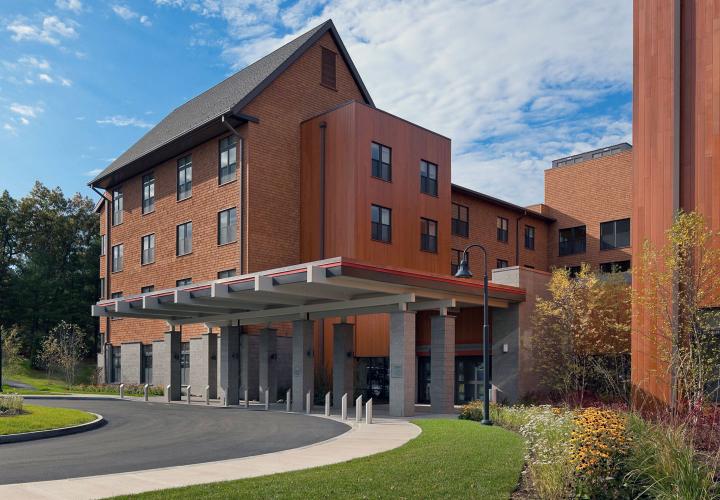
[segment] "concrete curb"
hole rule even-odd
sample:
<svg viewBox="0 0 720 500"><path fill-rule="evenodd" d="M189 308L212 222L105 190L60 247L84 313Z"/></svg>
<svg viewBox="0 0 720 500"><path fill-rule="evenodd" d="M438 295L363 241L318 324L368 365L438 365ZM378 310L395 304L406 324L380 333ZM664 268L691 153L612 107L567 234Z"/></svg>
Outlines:
<svg viewBox="0 0 720 500"><path fill-rule="evenodd" d="M84 432L96 429L105 425L106 421L103 416L92 412L89 412L97 418L93 421L73 426L15 434L4 435L0 435L0 445L5 444L23 442L68 435Z"/></svg>

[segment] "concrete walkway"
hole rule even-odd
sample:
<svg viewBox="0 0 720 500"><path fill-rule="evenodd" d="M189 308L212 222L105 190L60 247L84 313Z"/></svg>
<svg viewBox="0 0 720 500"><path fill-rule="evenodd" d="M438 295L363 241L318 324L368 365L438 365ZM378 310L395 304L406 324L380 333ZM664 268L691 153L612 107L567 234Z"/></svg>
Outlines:
<svg viewBox="0 0 720 500"><path fill-rule="evenodd" d="M397 419L376 418L371 425L353 423L350 431L323 442L299 448L243 458L150 470L59 480L0 485L0 498L5 500L58 499L91 499L206 483L240 479L298 470L337 463L386 451L399 447L419 435L421 431L419 427L405 420Z"/></svg>

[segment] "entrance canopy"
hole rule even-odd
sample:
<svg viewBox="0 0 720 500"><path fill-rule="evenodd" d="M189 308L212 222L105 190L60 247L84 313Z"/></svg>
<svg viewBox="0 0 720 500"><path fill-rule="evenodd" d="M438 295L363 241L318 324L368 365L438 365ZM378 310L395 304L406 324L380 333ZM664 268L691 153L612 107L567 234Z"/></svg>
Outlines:
<svg viewBox="0 0 720 500"><path fill-rule="evenodd" d="M479 306L483 304L483 287L482 282L423 272L375 265L340 257L334 258L136 295L100 301L92 307L92 315L102 317L123 317L164 320L173 325L204 323L208 326L248 325L297 320L405 311L438 310ZM525 299L525 289L490 283L489 288L489 306L502 308Z"/></svg>

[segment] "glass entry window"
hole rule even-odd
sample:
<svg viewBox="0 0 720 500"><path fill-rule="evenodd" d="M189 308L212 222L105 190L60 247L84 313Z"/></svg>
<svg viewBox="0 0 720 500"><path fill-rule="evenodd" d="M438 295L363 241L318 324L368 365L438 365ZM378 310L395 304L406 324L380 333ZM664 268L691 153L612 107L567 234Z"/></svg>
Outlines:
<svg viewBox="0 0 720 500"><path fill-rule="evenodd" d="M181 345L180 366L181 378L181 385L189 385L190 367L190 347L189 342L182 342Z"/></svg>
<svg viewBox="0 0 720 500"><path fill-rule="evenodd" d="M361 357L356 359L355 381L354 382L355 392L353 399L362 393L364 402L372 397L374 403L387 403L389 400L389 357Z"/></svg>
<svg viewBox="0 0 720 500"><path fill-rule="evenodd" d="M111 383L121 383L121 346L112 346L111 357Z"/></svg>
<svg viewBox="0 0 720 500"><path fill-rule="evenodd" d="M152 353L152 345L142 345L142 360L141 358L142 365L142 369L141 374L142 378L141 383L153 384L152 375L152 360L153 362Z"/></svg>
<svg viewBox="0 0 720 500"><path fill-rule="evenodd" d="M418 357L418 389L417 402L420 404L430 404L431 370L431 358L428 356Z"/></svg>
<svg viewBox="0 0 720 500"><path fill-rule="evenodd" d="M466 356L456 358L455 366L456 372L456 384L455 382L456 391L455 400L456 404L462 404L470 402L474 400L483 400L483 374L484 366L482 356Z"/></svg>

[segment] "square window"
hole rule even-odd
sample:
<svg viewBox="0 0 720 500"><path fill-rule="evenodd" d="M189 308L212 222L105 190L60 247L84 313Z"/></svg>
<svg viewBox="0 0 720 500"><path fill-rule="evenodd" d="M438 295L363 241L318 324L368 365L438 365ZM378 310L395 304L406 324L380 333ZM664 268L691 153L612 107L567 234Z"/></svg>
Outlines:
<svg viewBox="0 0 720 500"><path fill-rule="evenodd" d="M620 248L625 248L630 246L630 218L601 223L600 228L600 250L606 250Z"/></svg>
<svg viewBox="0 0 720 500"><path fill-rule="evenodd" d="M218 213L218 244L221 245L237 241L236 216L236 208L225 210Z"/></svg>
<svg viewBox="0 0 720 500"><path fill-rule="evenodd" d="M420 184L421 192L433 196L438 196L438 189L437 172L438 168L436 164L421 160L420 165Z"/></svg>
<svg viewBox="0 0 720 500"><path fill-rule="evenodd" d="M141 292L142 294L154 292L154 285L150 285L148 286L144 286L141 288Z"/></svg>
<svg viewBox="0 0 720 500"><path fill-rule="evenodd" d="M141 242L142 253L141 254L141 264L144 265L154 263L155 259L155 234L151 234L142 237Z"/></svg>
<svg viewBox="0 0 720 500"><path fill-rule="evenodd" d="M380 241L388 243L391 242L392 231L391 228L391 209L377 205L371 205L371 236L373 240Z"/></svg>
<svg viewBox="0 0 720 500"><path fill-rule="evenodd" d="M371 154L372 164L371 175L376 178L390 182L392 178L392 157L391 148L372 141L371 146Z"/></svg>
<svg viewBox="0 0 720 500"><path fill-rule="evenodd" d="M188 222L177 226L176 233L176 255L180 256L188 254L192 252L192 222Z"/></svg>
<svg viewBox="0 0 720 500"><path fill-rule="evenodd" d="M559 255L561 256L582 253L586 252L586 225L571 228L559 229Z"/></svg>
<svg viewBox="0 0 720 500"><path fill-rule="evenodd" d="M217 276L219 280L220 279L228 278L233 277L237 274L235 269L228 269L230 270L219 271Z"/></svg>
<svg viewBox="0 0 720 500"><path fill-rule="evenodd" d="M437 253L437 222L431 219L421 218L421 250L434 253Z"/></svg>
<svg viewBox="0 0 720 500"><path fill-rule="evenodd" d="M190 278L183 278L185 279L180 279L176 281L176 287L180 287L189 285L192 283L192 279Z"/></svg>
<svg viewBox="0 0 720 500"><path fill-rule="evenodd" d="M508 243L508 219L501 217L497 217L497 240L501 242Z"/></svg>
<svg viewBox="0 0 720 500"><path fill-rule="evenodd" d="M499 268L504 268L508 267L508 261L506 260L501 259L497 259L496 266L496 268L501 269Z"/></svg>
<svg viewBox="0 0 720 500"><path fill-rule="evenodd" d="M469 234L469 211L468 207L454 203L452 203L452 218L451 222L452 228L452 234L468 238Z"/></svg>

